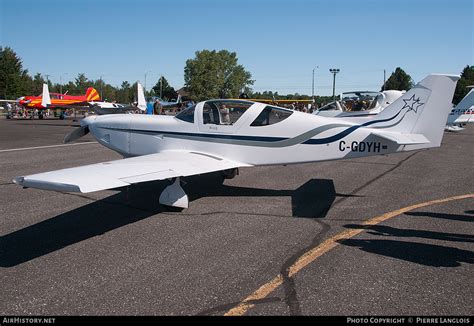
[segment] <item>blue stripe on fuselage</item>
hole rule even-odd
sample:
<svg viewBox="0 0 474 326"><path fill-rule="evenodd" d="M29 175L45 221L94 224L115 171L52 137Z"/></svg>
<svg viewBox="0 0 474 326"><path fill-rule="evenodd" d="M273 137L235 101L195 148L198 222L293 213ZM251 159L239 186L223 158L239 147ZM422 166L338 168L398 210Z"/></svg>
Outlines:
<svg viewBox="0 0 474 326"><path fill-rule="evenodd" d="M237 140L254 141L275 142L290 139L288 138L279 137L253 136L227 135L217 134L190 133L182 132L160 131L152 130L130 129L111 128L107 127L102 127L102 128L110 130L148 134L159 135L157 134L168 135L185 136L194 137L211 138L224 139Z"/></svg>
<svg viewBox="0 0 474 326"><path fill-rule="evenodd" d="M291 138L278 137L256 136L231 135L223 134L215 134L193 133L182 132L162 131L151 130L131 129L124 129L105 127L101 127L105 129L146 134L152 134L156 135L160 134L165 135L170 135L211 139L222 139L240 141L276 142L291 139ZM382 122L387 122L396 118L402 111L401 109L397 114L390 118L379 120L369 121L363 124L352 126L335 135L329 137L318 139L309 139L301 143L303 144L309 144L313 145L326 144L337 141L347 136L359 128Z"/></svg>
<svg viewBox="0 0 474 326"><path fill-rule="evenodd" d="M383 120L379 120L369 121L365 123L360 125L352 126L336 135L320 139L310 139L302 143L305 144L325 144L337 141L345 137L361 127L369 126L370 125L381 122L386 122L394 119L401 113L401 109L395 116Z"/></svg>

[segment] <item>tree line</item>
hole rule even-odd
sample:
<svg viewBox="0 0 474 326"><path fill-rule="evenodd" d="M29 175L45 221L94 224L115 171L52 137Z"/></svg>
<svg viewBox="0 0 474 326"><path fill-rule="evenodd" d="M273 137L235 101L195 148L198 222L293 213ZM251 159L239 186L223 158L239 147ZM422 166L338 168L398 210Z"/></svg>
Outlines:
<svg viewBox="0 0 474 326"><path fill-rule="evenodd" d="M79 73L73 80L66 83L54 83L40 73L30 76L27 69L23 69L23 64L21 59L10 47L0 48L0 98L7 99L15 99L21 96L30 95L41 95L44 82L47 84L51 93L67 93L71 95L85 94L88 87L93 87L100 93L102 100L115 101L122 103L130 103L136 101L137 93L137 82L132 84L127 81L123 81L119 87L113 86L100 78L95 80L87 78L84 73ZM157 96L161 94L164 99L170 100L177 97L176 91L169 84L165 77L161 77L151 89L147 91L146 96Z"/></svg>
<svg viewBox="0 0 474 326"><path fill-rule="evenodd" d="M253 92L251 87L254 83L251 73L238 63L237 53L225 50L204 50L195 52L195 57L186 61L184 72L185 89L189 99L196 101L212 98L237 98L245 94L248 98L265 99L309 100L312 96L295 93L283 95L271 91ZM52 82L39 73L32 76L24 69L21 58L9 47L0 47L0 98L7 99L13 99L26 95L36 95L41 94L43 83L47 83L51 93L63 93L67 91L70 95L85 94L87 87L93 87L100 93L103 100L114 101L121 103L130 103L136 100L136 82L131 84L127 81L123 81L119 88L104 82L101 78L96 80L88 79L84 73L79 73L74 80L64 84ZM409 90L414 84L413 79L402 68L398 67L391 74L380 90ZM467 65L463 70L454 95L453 101L456 105L470 90L465 86L474 85L474 66ZM165 77L160 77L154 86L147 92L146 96L160 96L167 101L177 97L177 92L168 82ZM330 102L332 97L316 97L317 104Z"/></svg>

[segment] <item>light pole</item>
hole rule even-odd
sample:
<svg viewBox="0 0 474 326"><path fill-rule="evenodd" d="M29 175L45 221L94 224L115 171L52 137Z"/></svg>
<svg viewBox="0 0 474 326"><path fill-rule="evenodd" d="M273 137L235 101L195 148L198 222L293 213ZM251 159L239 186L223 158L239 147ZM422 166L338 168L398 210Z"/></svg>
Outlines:
<svg viewBox="0 0 474 326"><path fill-rule="evenodd" d="M333 68L328 70L333 74L333 101L335 101L335 82L336 74L340 72L340 69L337 69Z"/></svg>
<svg viewBox="0 0 474 326"><path fill-rule="evenodd" d="M316 67L312 69L312 98L314 104L314 83L315 69L319 68L319 66L316 66Z"/></svg>
<svg viewBox="0 0 474 326"><path fill-rule="evenodd" d="M163 86L162 88L163 84L163 76L160 76L160 99L162 99L162 92Z"/></svg>
<svg viewBox="0 0 474 326"><path fill-rule="evenodd" d="M62 92L62 77L63 75L67 75L69 73L64 73L60 75L60 94L64 94Z"/></svg>
<svg viewBox="0 0 474 326"><path fill-rule="evenodd" d="M146 89L147 79L147 75L150 71L151 72L151 70L146 72L145 72L144 87L144 91L146 97Z"/></svg>

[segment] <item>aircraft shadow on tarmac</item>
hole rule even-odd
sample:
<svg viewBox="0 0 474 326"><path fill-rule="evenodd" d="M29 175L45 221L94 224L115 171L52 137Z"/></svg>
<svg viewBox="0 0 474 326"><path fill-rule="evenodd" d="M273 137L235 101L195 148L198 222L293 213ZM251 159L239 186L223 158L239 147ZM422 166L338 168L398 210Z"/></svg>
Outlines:
<svg viewBox="0 0 474 326"><path fill-rule="evenodd" d="M474 264L474 252L451 247L424 243L381 239L345 239L338 242L347 246L357 247L366 252L385 256L407 261L427 266L438 267L456 267L460 266L462 262L470 264ZM437 232L421 230L402 229L386 226L377 225L373 226L359 225L347 225L344 227L355 229L367 229L370 234L378 236L387 236L407 238L418 238L457 242L463 242L474 243L474 236L466 234L460 234Z"/></svg>
<svg viewBox="0 0 474 326"><path fill-rule="evenodd" d="M333 181L328 179L312 179L294 190L279 190L243 187L225 185L220 182L218 174L207 174L209 175L188 178L189 182L184 187L191 202L202 197L214 197L212 196L227 197L291 197L292 213L292 217L311 218L322 218L326 216L333 203L337 197L359 197L356 195L348 195L336 193ZM206 187L203 192L203 178L206 178L204 187Z"/></svg>
<svg viewBox="0 0 474 326"><path fill-rule="evenodd" d="M419 216L423 217L424 216L428 217L444 219L448 220L457 221L470 222L474 222L474 217L472 216L467 215L451 214L444 213L426 212L407 212L406 215L413 216ZM469 214L473 214L468 212L470 212L471 211L467 211L464 213Z"/></svg>
<svg viewBox="0 0 474 326"><path fill-rule="evenodd" d="M158 204L157 194L168 185L169 181L157 181L131 186L129 190L121 189L122 191L110 196L11 233L1 237L0 242L0 267L11 267L34 259L79 242L141 220L165 211L164 207ZM302 217L320 218L325 216L337 195L332 180L324 180L314 179L310 180L295 190L275 190L238 187L223 185L220 176L203 175L198 183L193 177L186 179L188 183L184 187L192 201L202 197L219 196L291 196L293 216Z"/></svg>

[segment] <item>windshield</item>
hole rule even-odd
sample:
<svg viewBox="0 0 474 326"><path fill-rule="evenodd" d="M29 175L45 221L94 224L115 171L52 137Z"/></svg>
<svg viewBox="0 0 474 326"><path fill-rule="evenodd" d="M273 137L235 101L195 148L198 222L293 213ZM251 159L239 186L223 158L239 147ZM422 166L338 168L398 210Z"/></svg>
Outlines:
<svg viewBox="0 0 474 326"><path fill-rule="evenodd" d="M206 124L227 125L231 125L235 124L246 111L250 107L255 103L247 101L229 100L212 100L204 103L203 110L203 123Z"/></svg>
<svg viewBox="0 0 474 326"><path fill-rule="evenodd" d="M378 95L373 99L371 104L370 105L369 109L373 109L377 106L378 106L379 103L383 103L384 94L380 94Z"/></svg>
<svg viewBox="0 0 474 326"><path fill-rule="evenodd" d="M319 111L323 111L338 110L338 108L336 102L332 102L328 104L320 108L319 107Z"/></svg>
<svg viewBox="0 0 474 326"><path fill-rule="evenodd" d="M251 124L252 127L261 126L271 125L282 121L289 117L293 112L293 111L271 106L266 106L253 122Z"/></svg>
<svg viewBox="0 0 474 326"><path fill-rule="evenodd" d="M190 107L185 109L176 115L175 118L176 118L183 121L191 123L194 123L194 118L195 106L197 105L194 105Z"/></svg>
<svg viewBox="0 0 474 326"><path fill-rule="evenodd" d="M380 93L376 92L372 92L368 91L361 92L355 91L357 92L350 92L344 93L340 96L342 98L340 102L343 110L346 111L359 111L368 110L376 97Z"/></svg>

